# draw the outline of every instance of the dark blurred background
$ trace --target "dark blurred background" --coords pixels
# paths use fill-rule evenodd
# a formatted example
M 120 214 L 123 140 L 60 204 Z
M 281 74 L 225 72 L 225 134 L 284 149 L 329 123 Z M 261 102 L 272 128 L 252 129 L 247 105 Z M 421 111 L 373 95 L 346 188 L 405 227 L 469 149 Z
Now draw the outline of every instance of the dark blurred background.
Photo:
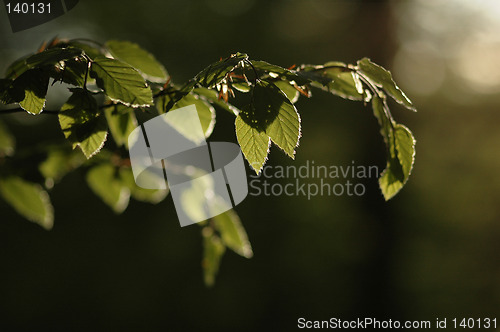
M 397 82 L 416 104 L 418 114 L 391 104 L 396 120 L 409 126 L 417 140 L 416 165 L 407 185 L 392 201 L 384 202 L 375 178 L 366 182 L 367 193 L 362 197 L 257 197 L 250 196 L 236 208 L 248 232 L 255 254 L 249 261 L 229 251 L 225 254 L 215 287 L 208 290 L 203 284 L 200 262 L 202 250 L 199 226 L 179 227 L 171 198 L 156 206 L 133 201 L 123 215 L 116 215 L 86 187 L 83 172 L 71 173 L 50 192 L 56 215 L 54 230 L 48 232 L 18 216 L 10 207 L 0 200 L 0 331 L 50 330 L 55 331 L 289 331 L 297 328 L 297 318 L 317 319 L 371 317 L 397 320 L 432 320 L 439 318 L 500 318 L 500 206 L 498 202 L 500 190 L 499 110 L 500 102 L 500 3 L 496 0 L 472 1 L 463 0 L 409 1 L 248 0 L 108 1 L 81 0 L 79 5 L 64 16 L 36 28 L 12 34 L 3 7 L 0 11 L 0 70 L 56 35 L 62 38 L 123 39 L 137 42 L 163 62 L 176 83 L 183 83 L 208 64 L 237 51 L 247 52 L 253 58 L 285 66 L 303 63 L 321 64 L 334 59 L 352 64 L 364 55 L 391 70 Z M 275 149 L 271 151 L 270 164 L 303 165 L 309 160 L 321 165 L 385 165 L 384 146 L 370 108 L 316 90 L 312 99 L 302 99 L 296 104 L 303 121 L 303 137 L 294 162 Z M 59 135 L 56 117 L 18 114 L 5 117 L 17 137 L 18 146 L 34 143 L 42 137 Z M 213 139 L 235 140 L 230 117 L 220 111 Z M 65 102 L 59 89 L 51 92 L 56 106 Z

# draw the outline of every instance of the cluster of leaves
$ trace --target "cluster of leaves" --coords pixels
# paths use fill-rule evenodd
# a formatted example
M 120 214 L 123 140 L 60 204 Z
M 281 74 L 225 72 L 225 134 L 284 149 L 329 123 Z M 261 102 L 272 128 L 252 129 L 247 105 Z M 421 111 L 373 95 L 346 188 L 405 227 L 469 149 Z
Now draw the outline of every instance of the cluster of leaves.
M 0 195 L 22 215 L 48 229 L 53 225 L 53 210 L 47 190 L 69 172 L 80 167 L 85 167 L 88 186 L 117 213 L 124 212 L 131 197 L 138 200 L 154 203 L 162 202 L 169 190 L 148 190 L 137 187 L 133 178 L 127 152 L 127 136 L 138 124 L 138 119 L 148 119 L 173 109 L 195 104 L 206 136 L 210 136 L 215 124 L 215 109 L 234 114 L 237 139 L 245 158 L 258 174 L 266 163 L 272 142 L 293 160 L 301 135 L 301 119 L 294 104 L 301 94 L 309 98 L 314 87 L 344 98 L 371 104 L 387 148 L 387 166 L 379 180 L 381 190 L 386 200 L 393 197 L 407 181 L 414 163 L 415 142 L 410 131 L 393 119 L 386 100 L 391 98 L 408 109 L 414 110 L 412 103 L 393 81 L 390 72 L 365 58 L 352 65 L 332 61 L 323 65 L 303 65 L 288 69 L 262 61 L 250 60 L 246 54 L 237 53 L 210 65 L 185 84 L 180 86 L 173 84 L 165 68 L 149 53 L 133 43 L 125 41 L 109 41 L 105 44 L 82 39 L 68 40 L 55 39 L 40 48 L 38 52 L 19 59 L 10 65 L 0 83 L 0 101 L 5 104 L 19 105 L 17 109 L 4 109 L 0 114 L 23 110 L 34 115 L 46 113 L 57 114 L 62 132 L 67 144 L 49 146 L 36 170 L 44 181 L 32 182 L 16 166 L 15 139 L 0 121 Z M 245 231 L 236 213 L 232 209 L 202 224 L 204 244 L 203 268 L 206 284 L 212 285 L 226 247 L 245 257 L 252 257 L 252 250 Z M 57 82 L 68 84 L 71 95 L 59 111 L 44 110 L 48 86 Z

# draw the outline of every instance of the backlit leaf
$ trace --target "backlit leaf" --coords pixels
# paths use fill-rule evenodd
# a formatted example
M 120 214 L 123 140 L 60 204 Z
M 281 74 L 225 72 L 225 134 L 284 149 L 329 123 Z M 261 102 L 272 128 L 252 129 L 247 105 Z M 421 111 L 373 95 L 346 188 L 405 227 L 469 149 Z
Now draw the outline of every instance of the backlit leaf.
M 118 172 L 114 166 L 108 163 L 104 163 L 93 167 L 88 172 L 86 178 L 88 184 L 92 191 L 117 213 L 120 213 L 124 211 L 128 205 L 130 196 L 130 191 L 120 177 Z
M 73 148 L 79 146 L 86 157 L 89 158 L 98 153 L 106 141 L 107 133 L 107 127 L 105 117 L 98 112 L 97 104 L 95 99 L 88 91 L 78 88 L 72 89 L 73 94 L 62 107 L 59 116 L 60 125 L 65 136 L 73 144 Z
M 397 124 L 394 129 L 390 150 L 395 152 L 396 157 L 390 157 L 386 167 L 379 180 L 379 184 L 385 199 L 388 200 L 398 193 L 400 189 L 404 186 L 408 179 L 413 167 L 415 151 L 415 141 L 410 131 L 404 125 Z
M 233 251 L 244 257 L 249 258 L 253 256 L 253 252 L 245 230 L 238 216 L 234 210 L 229 210 L 214 217 L 213 218 L 214 224 L 219 233 L 224 244 Z
M 389 94 L 394 100 L 403 105 L 407 108 L 414 111 L 416 110 L 412 103 L 402 90 L 398 87 L 394 81 L 390 72 L 382 67 L 372 62 L 368 58 L 364 58 L 358 61 L 358 66 L 361 73 L 367 77 L 377 85 L 383 88 L 387 94 Z
M 292 103 L 294 103 L 299 99 L 300 93 L 293 85 L 288 82 L 284 80 L 280 80 L 278 81 L 273 81 L 273 84 L 277 86 L 285 95 L 290 101 Z
M 131 66 L 121 61 L 104 57 L 96 57 L 92 63 L 90 73 L 91 77 L 95 78 L 98 86 L 105 91 L 107 95 L 111 100 L 125 104 L 126 106 L 137 107 L 143 107 L 153 105 L 152 92 L 145 82 L 142 76 Z
M 25 72 L 14 81 L 13 84 L 14 89 L 20 93 L 20 91 L 24 91 L 24 96 L 19 102 L 20 106 L 29 113 L 36 115 L 41 113 L 45 105 L 45 100 L 48 88 L 49 78 L 47 74 L 40 69 L 32 69 Z
M 195 79 L 197 83 L 204 87 L 208 88 L 213 87 L 221 82 L 226 76 L 229 73 L 235 69 L 241 61 L 248 59 L 248 57 L 246 54 L 238 53 L 232 55 L 225 59 L 212 64 L 206 68 L 196 75 Z
M 200 98 L 198 95 L 190 93 L 186 95 L 175 103 L 171 110 L 180 108 L 191 105 L 195 105 L 201 125 L 206 137 L 210 136 L 214 128 L 215 124 L 215 116 L 216 116 L 214 108 L 206 101 Z M 156 105 L 160 113 L 164 113 L 164 111 L 171 100 L 171 95 L 167 94 L 163 95 L 156 99 Z
M 301 134 L 300 118 L 295 107 L 280 90 L 280 89 L 270 82 L 262 81 L 255 86 L 253 93 L 253 110 L 242 114 L 243 119 L 248 123 L 256 120 L 257 128 L 263 129 L 276 145 L 282 149 L 288 156 L 294 159 L 295 149 L 298 145 Z
M 166 82 L 168 78 L 167 70 L 157 61 L 153 55 L 143 49 L 138 45 L 133 42 L 112 40 L 106 43 L 106 45 L 114 57 L 127 63 L 139 71 L 147 79 L 153 82 Z
M 26 181 L 19 177 L 12 176 L 5 178 L 0 178 L 0 194 L 6 202 L 10 204 L 17 212 L 27 219 L 38 224 L 49 231 L 53 226 L 54 217 L 53 214 L 53 208 L 48 194 L 40 185 Z
M 136 117 L 134 113 L 134 109 L 121 104 L 117 104 L 112 107 L 106 108 L 104 112 L 108 124 L 109 130 L 115 142 L 119 146 L 123 145 L 128 149 L 128 138 L 130 134 L 138 125 Z
M 247 122 L 249 117 L 245 117 L 247 121 L 243 120 L 242 114 L 246 112 L 244 107 L 243 109 L 237 117 L 235 121 L 236 134 L 238 142 L 245 157 L 257 174 L 259 174 L 267 159 L 271 143 L 271 139 L 263 130 L 259 130 L 254 124 Z
M 294 71 L 263 61 L 259 60 L 252 60 L 251 62 L 254 68 L 256 69 L 260 76 L 267 73 L 273 78 L 279 76 L 289 81 L 293 81 L 299 85 L 303 85 L 309 83 L 309 80 Z
M 83 154 L 78 151 L 73 150 L 69 148 L 67 149 L 58 148 L 54 146 L 53 148 L 50 148 L 47 157 L 39 166 L 39 170 L 42 175 L 46 178 L 56 182 L 60 180 L 68 173 L 82 165 L 86 160 Z

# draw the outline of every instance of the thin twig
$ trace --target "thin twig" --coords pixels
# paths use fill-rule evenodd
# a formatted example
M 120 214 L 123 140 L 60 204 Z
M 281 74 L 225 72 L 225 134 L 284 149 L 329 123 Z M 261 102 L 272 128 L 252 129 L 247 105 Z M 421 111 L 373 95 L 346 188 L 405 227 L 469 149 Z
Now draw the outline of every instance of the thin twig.
M 27 113 L 27 111 L 19 107 L 20 108 L 8 109 L 4 110 L 0 110 L 0 115 L 7 114 L 19 113 L 23 113 L 23 112 Z M 56 115 L 60 114 L 60 111 L 52 110 L 44 110 L 39 114 L 45 114 Z

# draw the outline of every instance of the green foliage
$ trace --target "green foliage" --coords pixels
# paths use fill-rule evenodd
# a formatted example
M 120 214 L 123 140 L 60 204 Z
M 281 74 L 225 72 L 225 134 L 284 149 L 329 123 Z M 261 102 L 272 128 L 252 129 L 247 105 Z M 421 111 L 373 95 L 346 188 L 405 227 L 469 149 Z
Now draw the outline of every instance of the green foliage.
M 152 92 L 145 82 L 144 78 L 131 66 L 121 61 L 100 56 L 93 60 L 90 70 L 90 76 L 96 79 L 96 83 L 106 94 L 112 101 L 121 103 L 127 106 L 136 107 L 143 107 L 153 105 Z
M 226 248 L 219 236 L 214 233 L 213 229 L 208 227 L 204 227 L 202 231 L 204 255 L 203 254 L 202 266 L 204 274 L 204 281 L 207 286 L 210 287 L 214 286 L 216 276 L 218 272 L 221 260 Z
M 98 196 L 117 213 L 120 213 L 124 211 L 128 205 L 130 197 L 130 191 L 128 187 L 120 177 L 119 171 L 112 164 L 104 163 L 93 167 L 88 171 L 86 179 L 89 186 L 94 192 Z
M 210 136 L 215 126 L 216 110 L 226 111 L 235 116 L 236 137 L 243 153 L 252 168 L 259 174 L 268 159 L 272 142 L 293 160 L 301 135 L 301 118 L 294 104 L 301 95 L 310 98 L 312 89 L 319 89 L 349 100 L 359 101 L 371 106 L 386 145 L 387 165 L 378 182 L 384 198 L 388 200 L 398 193 L 408 180 L 414 164 L 415 141 L 409 129 L 395 121 L 387 104 L 388 96 L 411 111 L 416 108 L 394 81 L 390 72 L 365 58 L 352 65 L 339 62 L 329 62 L 322 65 L 299 65 L 296 69 L 283 67 L 258 60 L 251 60 L 247 54 L 236 53 L 211 64 L 182 86 L 174 84 L 163 65 L 151 54 L 135 43 L 113 40 L 103 44 L 83 39 L 61 40 L 56 38 L 40 51 L 17 60 L 8 67 L 4 78 L 0 80 L 0 103 L 18 105 L 18 111 L 25 111 L 34 115 L 43 114 L 49 82 L 67 83 L 71 96 L 58 111 L 45 109 L 45 113 L 57 113 L 65 144 L 46 145 L 44 158 L 29 171 L 48 188 L 59 181 L 68 173 L 81 167 L 87 169 L 86 180 L 91 190 L 118 214 L 125 210 L 131 198 L 155 204 L 161 202 L 168 194 L 168 190 L 151 190 L 139 188 L 134 181 L 127 152 L 129 134 L 138 126 L 138 118 L 151 117 L 189 105 L 195 105 L 206 137 Z M 13 167 L 17 157 L 14 138 L 5 124 L 0 122 L 0 194 L 19 214 L 49 230 L 53 223 L 53 210 L 47 191 L 39 184 L 25 180 L 24 172 Z M 205 283 L 212 286 L 222 258 L 227 248 L 248 259 L 253 253 L 248 237 L 235 211 L 230 210 L 202 224 L 204 254 L 202 263 Z M 181 199 L 185 212 L 191 215 L 203 215 L 200 192 L 194 188 Z M 29 154 L 21 149 L 19 155 Z M 185 129 L 184 135 L 189 136 L 189 131 Z
M 8 176 L 10 177 L 0 178 L 0 196 L 16 210 L 20 214 L 27 219 L 38 224 L 48 230 L 50 230 L 53 226 L 53 209 L 48 194 L 40 185 L 26 181 L 20 177 L 14 176 Z
M 105 118 L 99 113 L 96 101 L 90 92 L 86 90 L 78 88 L 70 89 L 74 93 L 61 108 L 59 116 L 59 120 L 61 128 L 66 138 L 73 144 L 73 148 L 80 147 L 85 156 L 89 158 L 98 153 L 103 146 L 107 136 L 107 126 Z
M 139 71 L 143 77 L 150 81 L 155 82 L 166 83 L 168 76 L 166 69 L 148 52 L 139 47 L 139 45 L 126 41 L 121 41 L 113 40 L 107 42 L 106 45 L 109 50 L 114 57 L 127 63 Z

